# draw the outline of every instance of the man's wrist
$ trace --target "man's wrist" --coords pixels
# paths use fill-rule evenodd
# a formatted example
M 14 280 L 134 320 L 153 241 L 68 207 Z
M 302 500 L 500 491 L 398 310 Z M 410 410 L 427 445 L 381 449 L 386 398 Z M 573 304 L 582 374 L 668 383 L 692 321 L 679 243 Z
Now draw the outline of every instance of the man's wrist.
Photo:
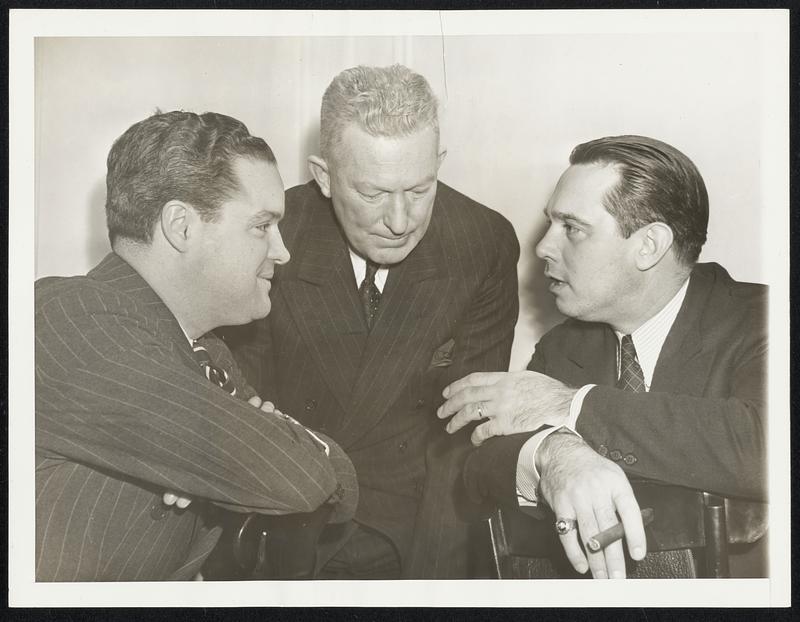
M 556 456 L 564 444 L 572 441 L 583 442 L 579 434 L 564 426 L 552 431 L 546 438 L 542 439 L 537 448 L 534 457 L 534 467 L 540 479 L 548 465 Z

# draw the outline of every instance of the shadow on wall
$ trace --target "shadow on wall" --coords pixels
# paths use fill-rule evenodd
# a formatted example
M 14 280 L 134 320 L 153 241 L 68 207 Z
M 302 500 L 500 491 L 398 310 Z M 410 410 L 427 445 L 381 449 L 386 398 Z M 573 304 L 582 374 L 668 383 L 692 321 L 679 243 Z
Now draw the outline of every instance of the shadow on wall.
M 542 220 L 531 230 L 525 242 L 521 246 L 521 254 L 529 261 L 527 271 L 520 285 L 520 300 L 521 308 L 529 312 L 528 321 L 529 325 L 537 335 L 537 340 L 552 327 L 563 321 L 564 317 L 557 309 L 552 295 L 549 291 L 549 280 L 544 276 L 545 262 L 536 256 L 535 251 L 536 246 L 545 234 L 548 224 Z
M 301 185 L 312 178 L 311 174 L 309 170 L 307 157 L 311 155 L 320 155 L 319 139 L 320 137 L 320 127 L 318 121 L 309 126 L 301 140 L 301 148 L 300 152 L 302 155 L 300 162 L 298 164 L 298 178 Z
M 90 266 L 94 266 L 101 261 L 110 250 L 110 244 L 108 239 L 105 209 L 106 192 L 105 179 L 100 179 L 94 186 L 89 198 L 89 208 L 87 212 L 87 228 L 88 234 L 86 250 Z

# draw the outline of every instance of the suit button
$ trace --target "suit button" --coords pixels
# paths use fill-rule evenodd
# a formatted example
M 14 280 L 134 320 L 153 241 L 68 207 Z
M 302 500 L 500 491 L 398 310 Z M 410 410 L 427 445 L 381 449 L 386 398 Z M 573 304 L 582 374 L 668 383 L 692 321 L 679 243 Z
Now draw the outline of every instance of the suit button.
M 407 441 L 401 441 L 398 446 L 399 450 L 401 453 L 406 451 L 408 446 Z
M 419 399 L 416 403 L 416 408 L 418 409 L 422 408 L 425 404 L 425 400 L 423 399 Z
M 316 409 L 317 404 L 316 400 L 312 399 L 307 399 L 305 402 L 304 406 L 306 411 L 310 412 Z
M 627 454 L 624 458 L 624 462 L 628 465 L 632 465 L 636 463 L 637 462 L 637 458 L 635 455 L 631 454 Z
M 159 498 L 152 503 L 150 510 L 150 517 L 155 521 L 162 520 L 166 515 L 169 510 L 169 507 L 165 505 L 161 499 Z
M 609 452 L 609 456 L 612 460 L 617 461 L 618 461 L 622 458 L 622 454 L 621 451 L 615 449 Z
M 602 444 L 598 447 L 598 452 L 602 457 L 606 457 L 607 456 L 609 451 L 607 446 Z

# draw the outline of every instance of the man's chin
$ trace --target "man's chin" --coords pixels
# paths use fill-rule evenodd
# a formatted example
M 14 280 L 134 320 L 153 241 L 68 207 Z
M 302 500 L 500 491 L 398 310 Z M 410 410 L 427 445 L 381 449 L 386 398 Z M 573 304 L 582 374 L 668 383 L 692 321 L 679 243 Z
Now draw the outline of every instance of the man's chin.
M 376 249 L 366 255 L 369 260 L 380 265 L 388 266 L 400 263 L 409 255 L 417 244 L 410 241 L 406 244 L 396 248 L 386 248 Z
M 265 318 L 271 310 L 271 302 L 268 300 L 266 304 L 262 304 L 253 315 L 253 321 Z
M 249 313 L 243 313 L 235 318 L 227 318 L 225 323 L 222 325 L 229 326 L 236 326 L 248 324 L 251 322 L 265 318 L 269 313 L 271 309 L 269 301 L 265 304 L 261 304 L 256 307 Z
M 555 305 L 557 310 L 563 315 L 568 317 L 572 317 L 578 319 L 576 315 L 576 309 L 568 304 L 563 300 L 556 296 Z

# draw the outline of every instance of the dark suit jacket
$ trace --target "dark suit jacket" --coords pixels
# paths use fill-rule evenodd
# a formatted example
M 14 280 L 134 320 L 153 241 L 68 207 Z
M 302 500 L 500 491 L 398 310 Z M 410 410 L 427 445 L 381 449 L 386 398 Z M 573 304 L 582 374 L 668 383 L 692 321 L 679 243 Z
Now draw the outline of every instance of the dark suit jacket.
M 351 259 L 329 202 L 312 182 L 286 192 L 286 216 L 280 227 L 293 259 L 276 273 L 271 316 L 254 326 L 251 342 L 233 351 L 253 384 L 276 391 L 278 407 L 336 438 L 354 462 L 361 491 L 355 520 L 390 537 L 401 557 L 404 577 L 468 577 L 467 551 L 471 542 L 463 510 L 470 505 L 454 491 L 460 484 L 460 471 L 468 445 L 468 431 L 449 438 L 435 414 L 444 385 L 476 370 L 507 370 L 518 307 L 516 265 L 520 249 L 512 226 L 505 218 L 439 182 L 429 230 L 405 261 L 391 268 L 373 328 L 368 332 L 359 300 Z
M 206 380 L 176 319 L 156 294 L 131 266 L 112 252 L 85 277 L 40 279 L 35 285 L 36 379 L 36 574 L 38 581 L 79 581 L 191 579 L 217 542 L 219 529 L 207 529 L 200 517 L 207 499 L 234 510 L 280 514 L 313 510 L 337 493 L 342 497 L 339 520 L 347 519 L 355 504 L 354 470 L 342 450 L 333 444 L 330 460 L 302 427 L 261 411 L 241 401 L 254 395 L 222 341 L 209 335 L 204 342 L 216 364 L 229 370 L 238 389 L 236 398 Z M 161 505 L 161 495 L 167 490 L 190 496 L 195 500 L 185 511 Z
M 636 394 L 615 389 L 617 337 L 607 325 L 569 320 L 547 333 L 538 344 L 528 369 L 546 374 L 575 387 L 590 383 L 599 384 L 586 395 L 576 429 L 595 450 L 618 463 L 629 475 L 713 492 L 726 496 L 762 500 L 766 499 L 766 434 L 767 288 L 763 285 L 735 282 L 721 266 L 712 263 L 695 265 L 683 305 L 662 348 L 649 392 Z M 521 434 L 489 440 L 470 457 L 465 473 L 469 488 L 476 499 L 492 496 L 516 505 L 515 475 L 518 450 L 531 434 Z

